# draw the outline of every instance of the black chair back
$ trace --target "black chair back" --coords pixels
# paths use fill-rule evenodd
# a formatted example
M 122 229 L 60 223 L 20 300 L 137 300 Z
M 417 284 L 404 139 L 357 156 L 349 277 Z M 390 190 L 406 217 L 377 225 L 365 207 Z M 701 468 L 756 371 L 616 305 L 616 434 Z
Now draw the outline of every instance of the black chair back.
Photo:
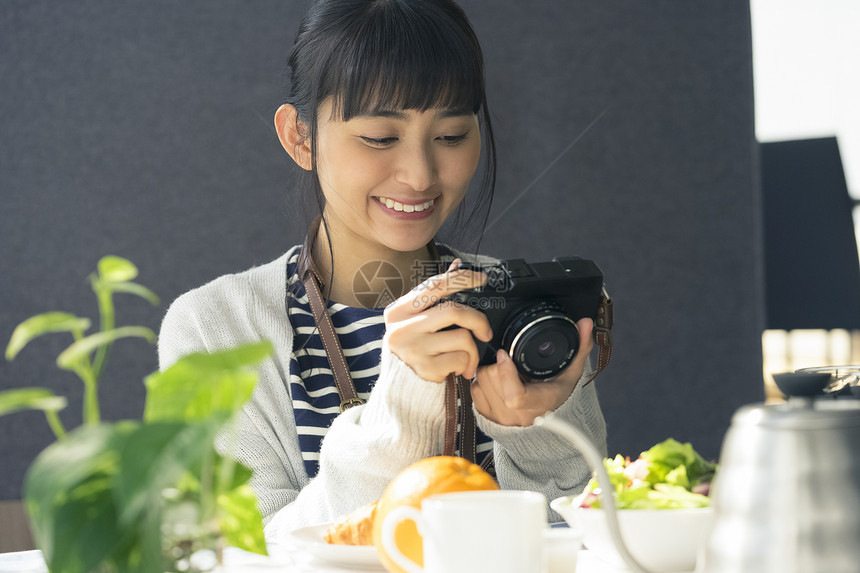
M 860 329 L 860 263 L 852 213 L 853 202 L 848 193 L 836 137 L 766 143 L 761 144 L 761 171 L 764 209 L 765 253 L 766 328 L 782 330 L 805 329 Z

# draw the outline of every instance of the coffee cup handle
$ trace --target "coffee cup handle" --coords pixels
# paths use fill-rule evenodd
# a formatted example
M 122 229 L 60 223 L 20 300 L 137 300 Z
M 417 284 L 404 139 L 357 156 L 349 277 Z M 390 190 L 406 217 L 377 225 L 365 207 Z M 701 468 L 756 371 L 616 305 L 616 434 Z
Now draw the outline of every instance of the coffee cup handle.
M 395 539 L 395 532 L 396 528 L 402 521 L 411 520 L 415 522 L 420 532 L 423 521 L 420 511 L 415 508 L 408 506 L 399 506 L 390 511 L 384 520 L 382 526 L 382 543 L 389 557 L 400 567 L 409 573 L 424 573 L 424 569 L 403 554 L 397 546 Z

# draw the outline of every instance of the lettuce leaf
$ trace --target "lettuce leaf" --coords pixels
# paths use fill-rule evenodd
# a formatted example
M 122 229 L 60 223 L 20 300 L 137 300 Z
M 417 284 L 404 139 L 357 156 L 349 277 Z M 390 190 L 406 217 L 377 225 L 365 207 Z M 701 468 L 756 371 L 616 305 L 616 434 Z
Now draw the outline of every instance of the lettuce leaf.
M 684 486 L 689 489 L 702 482 L 711 481 L 716 470 L 716 464 L 707 461 L 696 451 L 690 443 L 682 443 L 670 438 L 641 453 L 640 457 L 648 461 L 650 474 L 647 480 L 653 484 L 666 482 Z M 671 480 L 679 478 L 677 474 L 670 479 L 669 474 L 679 468 L 684 466 L 686 483 L 679 483 Z
M 708 461 L 695 451 L 690 443 L 682 443 L 670 438 L 641 453 L 639 459 L 633 462 L 619 455 L 603 460 L 613 486 L 617 508 L 622 509 L 673 509 L 706 507 L 710 505 L 710 497 L 691 491 L 697 486 L 711 481 L 717 469 L 717 464 Z M 600 489 L 594 476 L 585 487 L 582 506 L 596 508 L 601 508 Z

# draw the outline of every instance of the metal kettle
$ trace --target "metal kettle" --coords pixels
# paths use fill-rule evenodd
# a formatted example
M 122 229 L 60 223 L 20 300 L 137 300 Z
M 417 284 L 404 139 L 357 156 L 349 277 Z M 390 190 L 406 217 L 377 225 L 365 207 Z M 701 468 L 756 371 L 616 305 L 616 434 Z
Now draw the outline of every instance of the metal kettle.
M 834 388 L 833 375 L 824 369 L 775 375 L 776 383 L 789 398 L 785 404 L 746 406 L 737 411 L 723 442 L 719 470 L 711 494 L 716 514 L 699 562 L 699 571 L 706 573 L 852 573 L 860 572 L 860 399 L 835 399 L 824 390 Z

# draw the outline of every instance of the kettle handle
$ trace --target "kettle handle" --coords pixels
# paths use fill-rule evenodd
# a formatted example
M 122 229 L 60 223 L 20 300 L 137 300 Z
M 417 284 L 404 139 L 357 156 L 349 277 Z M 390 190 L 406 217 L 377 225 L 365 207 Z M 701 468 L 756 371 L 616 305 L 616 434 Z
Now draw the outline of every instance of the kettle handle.
M 538 417 L 534 420 L 534 425 L 544 427 L 560 435 L 576 447 L 583 455 L 590 468 L 595 472 L 601 491 L 600 495 L 609 531 L 618 552 L 627 566 L 635 573 L 653 573 L 638 562 L 629 551 L 623 538 L 617 518 L 615 501 L 613 493 L 614 489 L 603 463 L 603 456 L 577 428 L 560 420 L 551 414 Z

